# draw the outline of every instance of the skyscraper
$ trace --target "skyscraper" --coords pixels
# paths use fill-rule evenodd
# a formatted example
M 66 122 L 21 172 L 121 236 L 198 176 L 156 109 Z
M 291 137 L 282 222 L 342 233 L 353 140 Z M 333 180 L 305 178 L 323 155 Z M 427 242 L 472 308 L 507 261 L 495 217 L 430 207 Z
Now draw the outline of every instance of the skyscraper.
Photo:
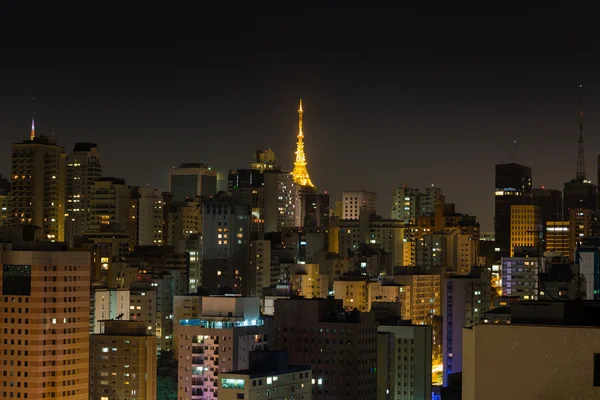
M 91 228 L 91 193 L 93 189 L 94 182 L 102 176 L 103 171 L 97 146 L 93 143 L 76 143 L 72 152 L 68 157 L 67 166 L 67 175 L 66 186 L 67 194 L 66 213 L 68 214 L 66 224 L 66 241 L 72 245 L 73 239 L 80 236 Z
M 20 250 L 0 249 L 0 289 L 3 305 L 0 309 L 0 330 L 3 339 L 0 343 L 4 373 L 0 377 L 0 399 L 38 399 L 47 398 L 85 400 L 89 399 L 88 387 L 89 367 L 90 253 L 69 250 L 57 244 L 49 246 L 24 247 Z
M 217 193 L 217 172 L 208 165 L 199 163 L 184 163 L 169 170 L 169 190 L 172 194 L 172 201 L 179 202 L 194 198 L 198 196 L 211 196 Z
M 30 139 L 12 145 L 11 195 L 9 202 L 9 207 L 12 225 L 25 224 L 31 224 L 39 226 L 41 230 L 41 237 L 48 241 L 64 241 L 65 198 L 66 170 L 66 156 L 64 147 L 58 146 L 56 138 L 44 136 L 35 137 L 35 122 L 33 118 Z
M 545 227 L 547 221 L 561 221 L 563 217 L 562 208 L 562 192 L 559 190 L 542 188 L 533 188 L 533 204 L 538 206 L 541 208 L 544 224 Z
M 264 192 L 264 232 L 279 232 L 282 228 L 297 227 L 301 226 L 301 204 L 298 186 L 294 181 L 293 175 L 288 172 L 282 171 L 265 171 L 264 177 L 265 181 Z
M 377 195 L 375 192 L 364 190 L 357 191 L 345 191 L 342 193 L 343 209 L 343 220 L 359 219 L 361 207 L 367 207 L 372 209 L 376 209 Z
M 514 163 L 508 164 L 498 164 L 495 168 L 495 215 L 494 219 L 495 241 L 495 246 L 500 252 L 498 259 L 502 256 L 508 256 L 510 249 L 510 236 L 511 206 L 532 204 L 532 175 L 531 168 L 526 166 Z
M 160 190 L 149 187 L 142 187 L 138 189 L 139 198 L 138 201 L 138 213 L 137 217 L 138 225 L 138 246 L 159 246 L 163 245 L 163 212 L 164 202 Z
M 156 355 L 157 344 L 156 337 L 147 332 L 145 323 L 135 321 L 108 320 L 100 322 L 102 332 L 90 336 L 90 400 L 101 400 L 109 398 L 116 398 L 124 400 L 156 400 L 156 376 L 157 372 Z
M 227 289 L 239 293 L 246 293 L 250 290 L 249 279 L 249 259 L 250 207 L 246 204 L 241 204 L 226 196 L 218 196 L 203 203 L 202 251 L 203 263 L 203 284 L 208 291 L 217 294 L 220 290 Z

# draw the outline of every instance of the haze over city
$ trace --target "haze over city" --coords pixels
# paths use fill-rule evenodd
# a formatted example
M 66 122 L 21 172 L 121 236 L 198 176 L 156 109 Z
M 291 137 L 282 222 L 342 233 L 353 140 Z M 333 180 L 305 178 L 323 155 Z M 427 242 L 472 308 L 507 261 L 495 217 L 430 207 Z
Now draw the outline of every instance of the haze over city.
M 585 137 L 587 177 L 596 183 L 595 160 L 600 144 L 597 132 L 600 120 L 599 63 L 595 25 L 545 10 L 526 11 L 521 15 L 423 15 L 420 10 L 363 8 L 328 9 L 239 7 L 213 10 L 197 24 L 180 23 L 148 24 L 124 19 L 113 21 L 118 36 L 94 36 L 101 20 L 93 17 L 78 36 L 65 35 L 69 30 L 43 20 L 29 28 L 24 36 L 1 37 L 4 63 L 0 68 L 0 147 L 26 139 L 31 115 L 31 97 L 35 95 L 38 133 L 55 134 L 63 146 L 70 149 L 75 141 L 95 141 L 104 155 L 106 174 L 126 177 L 129 184 L 154 186 L 167 189 L 167 169 L 182 161 L 209 163 L 220 171 L 245 167 L 254 148 L 272 148 L 285 169 L 293 169 L 297 100 L 304 98 L 307 161 L 315 185 L 335 197 L 348 188 L 372 190 L 378 192 L 378 211 L 389 216 L 392 189 L 406 183 L 411 187 L 441 186 L 448 200 L 457 203 L 457 211 L 478 216 L 483 231 L 492 231 L 494 164 L 509 161 L 509 144 L 517 140 L 517 161 L 532 167 L 534 185 L 559 189 L 575 175 L 578 130 L 579 84 L 585 84 Z M 5 156 L 0 162 L 0 171 L 8 176 L 10 159 Z

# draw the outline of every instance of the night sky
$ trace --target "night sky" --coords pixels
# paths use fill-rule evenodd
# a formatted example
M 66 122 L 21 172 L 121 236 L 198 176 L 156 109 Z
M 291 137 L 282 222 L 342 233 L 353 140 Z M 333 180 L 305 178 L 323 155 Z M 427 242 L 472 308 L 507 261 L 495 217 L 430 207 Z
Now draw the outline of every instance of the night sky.
M 6 20 L 0 38 L 0 173 L 10 173 L 10 144 L 28 138 L 31 114 L 31 97 L 35 95 L 37 133 L 54 134 L 69 152 L 76 141 L 92 141 L 99 145 L 106 175 L 124 177 L 131 186 L 148 184 L 167 190 L 168 168 L 182 162 L 207 162 L 222 171 L 246 167 L 255 148 L 273 148 L 283 168 L 293 169 L 298 99 L 304 98 L 307 167 L 318 190 L 339 197 L 342 190 L 369 189 L 378 192 L 379 213 L 389 217 L 392 189 L 405 183 L 412 187 L 440 186 L 459 211 L 479 216 L 483 231 L 492 230 L 493 214 L 494 164 L 508 161 L 510 144 L 517 139 L 517 161 L 532 167 L 534 186 L 558 187 L 575 176 L 578 132 L 579 84 L 584 84 L 586 161 L 588 177 L 596 184 L 595 158 L 600 151 L 600 32 L 595 22 L 554 11 L 538 9 L 516 15 L 431 14 L 431 10 L 354 8 L 305 9 L 299 2 L 292 8 L 184 9 L 150 16 L 136 10 L 100 11 L 65 21 L 42 15 L 27 21 Z

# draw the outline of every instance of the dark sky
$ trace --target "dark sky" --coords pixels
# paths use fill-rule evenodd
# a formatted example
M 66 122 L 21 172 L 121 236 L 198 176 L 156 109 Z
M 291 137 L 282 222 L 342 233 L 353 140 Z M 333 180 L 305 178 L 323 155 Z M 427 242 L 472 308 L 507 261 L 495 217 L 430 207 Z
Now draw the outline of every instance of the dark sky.
M 453 12 L 445 14 L 423 9 L 339 8 L 316 9 L 289 2 L 286 8 L 259 8 L 148 10 L 81 11 L 79 18 L 49 14 L 3 21 L 0 42 L 0 173 L 10 172 L 10 144 L 28 137 L 32 95 L 36 96 L 38 133 L 55 134 L 69 152 L 76 141 L 90 141 L 98 143 L 107 175 L 125 177 L 131 185 L 149 184 L 167 190 L 167 168 L 181 162 L 208 162 L 223 171 L 246 166 L 254 148 L 272 147 L 284 168 L 292 169 L 299 97 L 304 98 L 306 146 L 309 171 L 317 188 L 338 196 L 343 189 L 369 189 L 378 192 L 379 212 L 389 217 L 392 189 L 405 183 L 412 187 L 440 186 L 459 211 L 479 216 L 483 230 L 492 230 L 494 164 L 508 160 L 510 142 L 517 140 L 517 161 L 533 167 L 534 186 L 559 187 L 575 175 L 578 128 L 579 84 L 585 84 L 587 176 L 596 183 L 595 159 L 600 150 L 600 61 L 599 30 L 595 21 L 545 9 L 520 10 L 519 16 L 498 10 L 492 15 Z

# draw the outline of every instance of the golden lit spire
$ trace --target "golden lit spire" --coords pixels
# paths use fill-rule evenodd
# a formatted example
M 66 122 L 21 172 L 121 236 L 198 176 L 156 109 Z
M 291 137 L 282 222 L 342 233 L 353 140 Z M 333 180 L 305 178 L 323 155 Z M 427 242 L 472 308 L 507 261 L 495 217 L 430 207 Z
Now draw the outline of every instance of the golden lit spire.
M 297 143 L 296 158 L 294 164 L 294 168 L 292 172 L 293 178 L 295 183 L 301 186 L 315 187 L 312 182 L 309 176 L 306 166 L 306 157 L 304 152 L 303 131 L 302 121 L 303 115 L 302 99 L 300 99 L 300 103 L 298 111 L 298 121 L 299 125 L 297 139 Z

